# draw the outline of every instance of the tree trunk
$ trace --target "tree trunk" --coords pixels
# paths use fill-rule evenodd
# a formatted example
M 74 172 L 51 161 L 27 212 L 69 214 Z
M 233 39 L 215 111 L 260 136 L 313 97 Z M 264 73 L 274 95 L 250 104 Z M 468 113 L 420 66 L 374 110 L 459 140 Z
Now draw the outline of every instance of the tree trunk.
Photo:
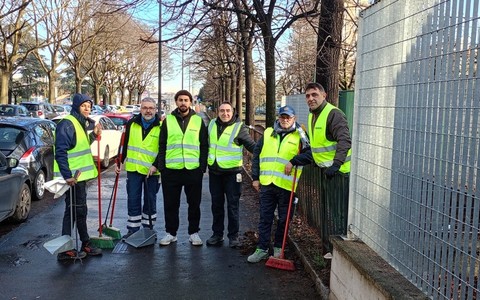
M 0 104 L 8 104 L 8 89 L 9 85 L 10 73 L 6 72 L 2 70 L 0 73 Z
M 56 73 L 53 71 L 51 71 L 47 73 L 48 79 L 48 97 L 49 103 L 56 103 L 55 90 L 55 85 L 57 77 Z
M 316 82 L 320 83 L 325 88 L 327 95 L 327 101 L 338 107 L 339 83 L 339 65 L 342 36 L 343 17 L 344 5 L 344 0 L 322 0 L 319 23 L 319 30 L 317 44 L 316 75 Z
M 276 98 L 275 75 L 275 40 L 270 36 L 264 37 L 265 53 L 265 66 L 266 88 L 266 127 L 274 126 L 273 125 L 276 119 Z

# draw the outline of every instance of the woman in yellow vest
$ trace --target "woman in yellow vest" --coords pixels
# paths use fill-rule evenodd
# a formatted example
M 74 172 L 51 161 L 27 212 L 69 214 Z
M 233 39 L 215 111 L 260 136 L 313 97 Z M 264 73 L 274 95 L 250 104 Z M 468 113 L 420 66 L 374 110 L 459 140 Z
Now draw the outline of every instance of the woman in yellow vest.
M 260 205 L 259 240 L 256 251 L 247 258 L 248 262 L 256 263 L 269 257 L 271 233 L 275 210 L 278 209 L 278 222 L 274 237 L 273 254 L 276 258 L 280 256 L 288 210 L 289 203 L 295 172 L 294 167 L 297 167 L 295 189 L 301 174 L 302 166 L 312 163 L 312 158 L 308 140 L 302 138 L 298 130 L 299 126 L 295 121 L 295 112 L 293 108 L 287 105 L 280 108 L 278 118 L 272 127 L 266 129 L 262 138 L 258 142 L 254 150 L 252 164 L 252 171 L 253 187 L 260 192 Z
M 87 181 L 97 177 L 98 173 L 94 163 L 90 148 L 90 144 L 101 134 L 101 124 L 94 125 L 94 121 L 88 117 L 90 113 L 93 102 L 89 96 L 82 94 L 75 94 L 73 98 L 71 114 L 60 121 L 57 126 L 55 134 L 55 148 L 54 177 L 58 178 L 63 177 L 72 188 L 75 195 L 72 200 L 75 211 L 77 229 L 82 243 L 81 251 L 74 250 L 58 253 L 57 260 L 73 260 L 77 258 L 82 258 L 88 255 L 102 255 L 102 250 L 91 245 L 87 227 L 87 204 L 86 199 L 87 195 L 86 186 Z M 65 200 L 66 206 L 63 219 L 62 230 L 62 235 L 71 235 L 70 195 L 67 191 Z M 74 178 L 74 173 L 78 170 L 82 172 L 78 178 Z M 94 130 L 88 135 L 87 130 Z
M 129 120 L 126 126 L 125 139 L 122 151 L 123 156 L 120 166 L 116 166 L 115 171 L 119 173 L 124 163 L 127 174 L 127 205 L 128 211 L 127 228 L 128 232 L 122 238 L 127 238 L 138 230 L 143 226 L 149 228 L 150 219 L 153 227 L 157 219 L 156 204 L 156 196 L 160 186 L 159 181 L 160 174 L 157 169 L 158 159 L 158 151 L 161 121 L 156 113 L 156 100 L 149 97 L 141 100 L 140 114 Z M 143 195 L 143 208 L 142 205 L 142 193 Z M 146 178 L 147 185 L 144 184 Z

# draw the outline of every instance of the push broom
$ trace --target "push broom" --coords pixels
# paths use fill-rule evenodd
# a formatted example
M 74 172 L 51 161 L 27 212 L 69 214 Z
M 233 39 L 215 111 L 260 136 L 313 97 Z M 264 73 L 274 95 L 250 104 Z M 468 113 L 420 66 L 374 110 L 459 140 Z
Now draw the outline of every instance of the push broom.
M 266 263 L 266 266 L 279 269 L 291 271 L 295 271 L 295 266 L 293 261 L 285 259 L 284 254 L 288 231 L 289 225 L 290 215 L 293 199 L 295 189 L 297 173 L 297 168 L 295 165 L 295 169 L 293 179 L 293 183 L 290 195 L 288 210 L 286 218 L 286 222 L 284 231 L 284 235 L 281 250 L 280 257 L 277 258 L 273 256 L 270 256 Z
M 97 179 L 98 183 L 98 203 L 99 227 L 98 232 L 99 230 L 99 237 L 90 237 L 90 242 L 95 246 L 102 249 L 113 249 L 115 246 L 112 238 L 103 236 L 102 232 L 102 228 L 101 205 L 101 172 L 100 149 L 100 143 L 101 137 L 99 134 L 97 137 L 97 151 L 98 173 Z
M 122 237 L 120 229 L 113 227 L 113 221 L 114 211 L 118 186 L 119 178 L 120 174 L 117 172 L 113 188 L 104 222 L 102 226 L 102 230 L 104 234 L 113 238 L 114 239 L 121 239 Z M 116 161 L 117 166 L 120 167 L 123 156 L 123 148 L 125 136 L 125 132 L 123 132 L 121 138 L 119 149 L 120 149 Z M 110 210 L 111 207 L 112 209 L 111 213 L 110 222 L 108 226 L 107 221 Z M 113 199 L 113 204 L 111 203 Z

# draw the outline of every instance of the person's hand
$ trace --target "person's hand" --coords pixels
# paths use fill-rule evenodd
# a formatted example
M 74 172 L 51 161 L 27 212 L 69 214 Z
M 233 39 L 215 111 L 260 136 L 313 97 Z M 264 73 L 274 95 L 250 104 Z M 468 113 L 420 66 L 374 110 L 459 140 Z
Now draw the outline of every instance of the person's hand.
M 293 166 L 291 162 L 288 162 L 285 166 L 284 173 L 286 175 L 290 175 L 291 173 L 291 169 L 292 171 Z
M 100 136 L 102 132 L 102 127 L 100 123 L 96 124 L 93 131 L 96 136 Z
M 339 165 L 334 163 L 333 165 L 329 167 L 325 170 L 325 174 L 327 178 L 328 179 L 332 179 L 338 172 L 340 168 L 340 166 Z
M 152 175 L 156 172 L 157 172 L 157 168 L 155 166 L 151 166 L 149 169 L 147 176 L 147 178 Z
M 73 178 L 66 179 L 66 183 L 70 186 L 74 186 L 77 182 L 77 181 L 76 179 L 72 177 Z
M 252 182 L 252 185 L 254 189 L 258 192 L 260 191 L 260 182 L 257 180 L 256 180 Z
M 115 164 L 115 173 L 118 174 L 122 171 L 121 170 L 122 165 L 120 162 L 119 164 Z

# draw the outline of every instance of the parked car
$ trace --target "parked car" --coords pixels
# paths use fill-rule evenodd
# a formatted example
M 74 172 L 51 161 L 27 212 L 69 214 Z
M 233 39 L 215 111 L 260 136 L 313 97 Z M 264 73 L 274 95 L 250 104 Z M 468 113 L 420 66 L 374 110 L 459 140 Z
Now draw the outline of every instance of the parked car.
M 108 117 L 104 115 L 90 115 L 89 117 L 94 120 L 96 124 L 100 123 L 102 126 L 102 133 L 100 143 L 100 157 L 98 157 L 98 145 L 96 140 L 91 145 L 91 151 L 94 159 L 97 163 L 100 159 L 101 167 L 106 168 L 109 166 L 110 159 L 115 158 L 118 154 L 123 128 L 122 126 L 118 126 Z M 51 121 L 53 121 L 58 124 L 62 120 L 64 116 L 60 116 Z M 90 133 L 91 129 L 87 132 Z
M 19 160 L 19 165 L 12 170 L 15 172 L 25 172 L 28 174 L 30 187 L 34 199 L 39 200 L 43 199 L 45 192 L 45 182 L 49 180 L 53 179 L 53 166 L 54 154 L 53 150 L 55 125 L 52 121 L 38 118 L 22 117 L 9 117 L 0 119 L 0 151 L 8 158 L 13 158 Z
M 105 111 L 104 110 L 100 105 L 93 105 L 91 113 L 93 115 L 99 115 L 104 114 Z
M 71 109 L 71 105 L 53 105 L 53 106 L 55 110 L 58 115 L 68 115 L 70 113 Z
M 19 105 L 5 104 L 1 104 L 0 107 L 0 116 L 20 116 L 24 117 L 29 116 L 29 113 L 25 106 Z
M 127 123 L 129 119 L 130 120 L 132 116 L 132 114 L 123 114 L 109 113 L 105 113 L 104 116 L 106 116 L 110 118 L 117 127 L 119 126 L 123 126 L 124 129 Z
M 4 154 L 0 152 L 0 189 L 2 192 L 2 198 L 0 202 L 0 222 L 10 217 L 15 221 L 21 222 L 27 219 L 31 208 L 31 197 L 30 188 L 28 182 L 28 175 L 24 172 L 13 172 L 12 170 L 18 166 L 19 161 L 13 158 L 7 158 Z
M 46 119 L 50 119 L 49 120 L 54 118 L 58 115 L 54 108 L 51 104 L 44 102 L 22 102 L 21 105 L 25 106 L 28 110 L 30 114 L 30 116 L 38 118 Z

